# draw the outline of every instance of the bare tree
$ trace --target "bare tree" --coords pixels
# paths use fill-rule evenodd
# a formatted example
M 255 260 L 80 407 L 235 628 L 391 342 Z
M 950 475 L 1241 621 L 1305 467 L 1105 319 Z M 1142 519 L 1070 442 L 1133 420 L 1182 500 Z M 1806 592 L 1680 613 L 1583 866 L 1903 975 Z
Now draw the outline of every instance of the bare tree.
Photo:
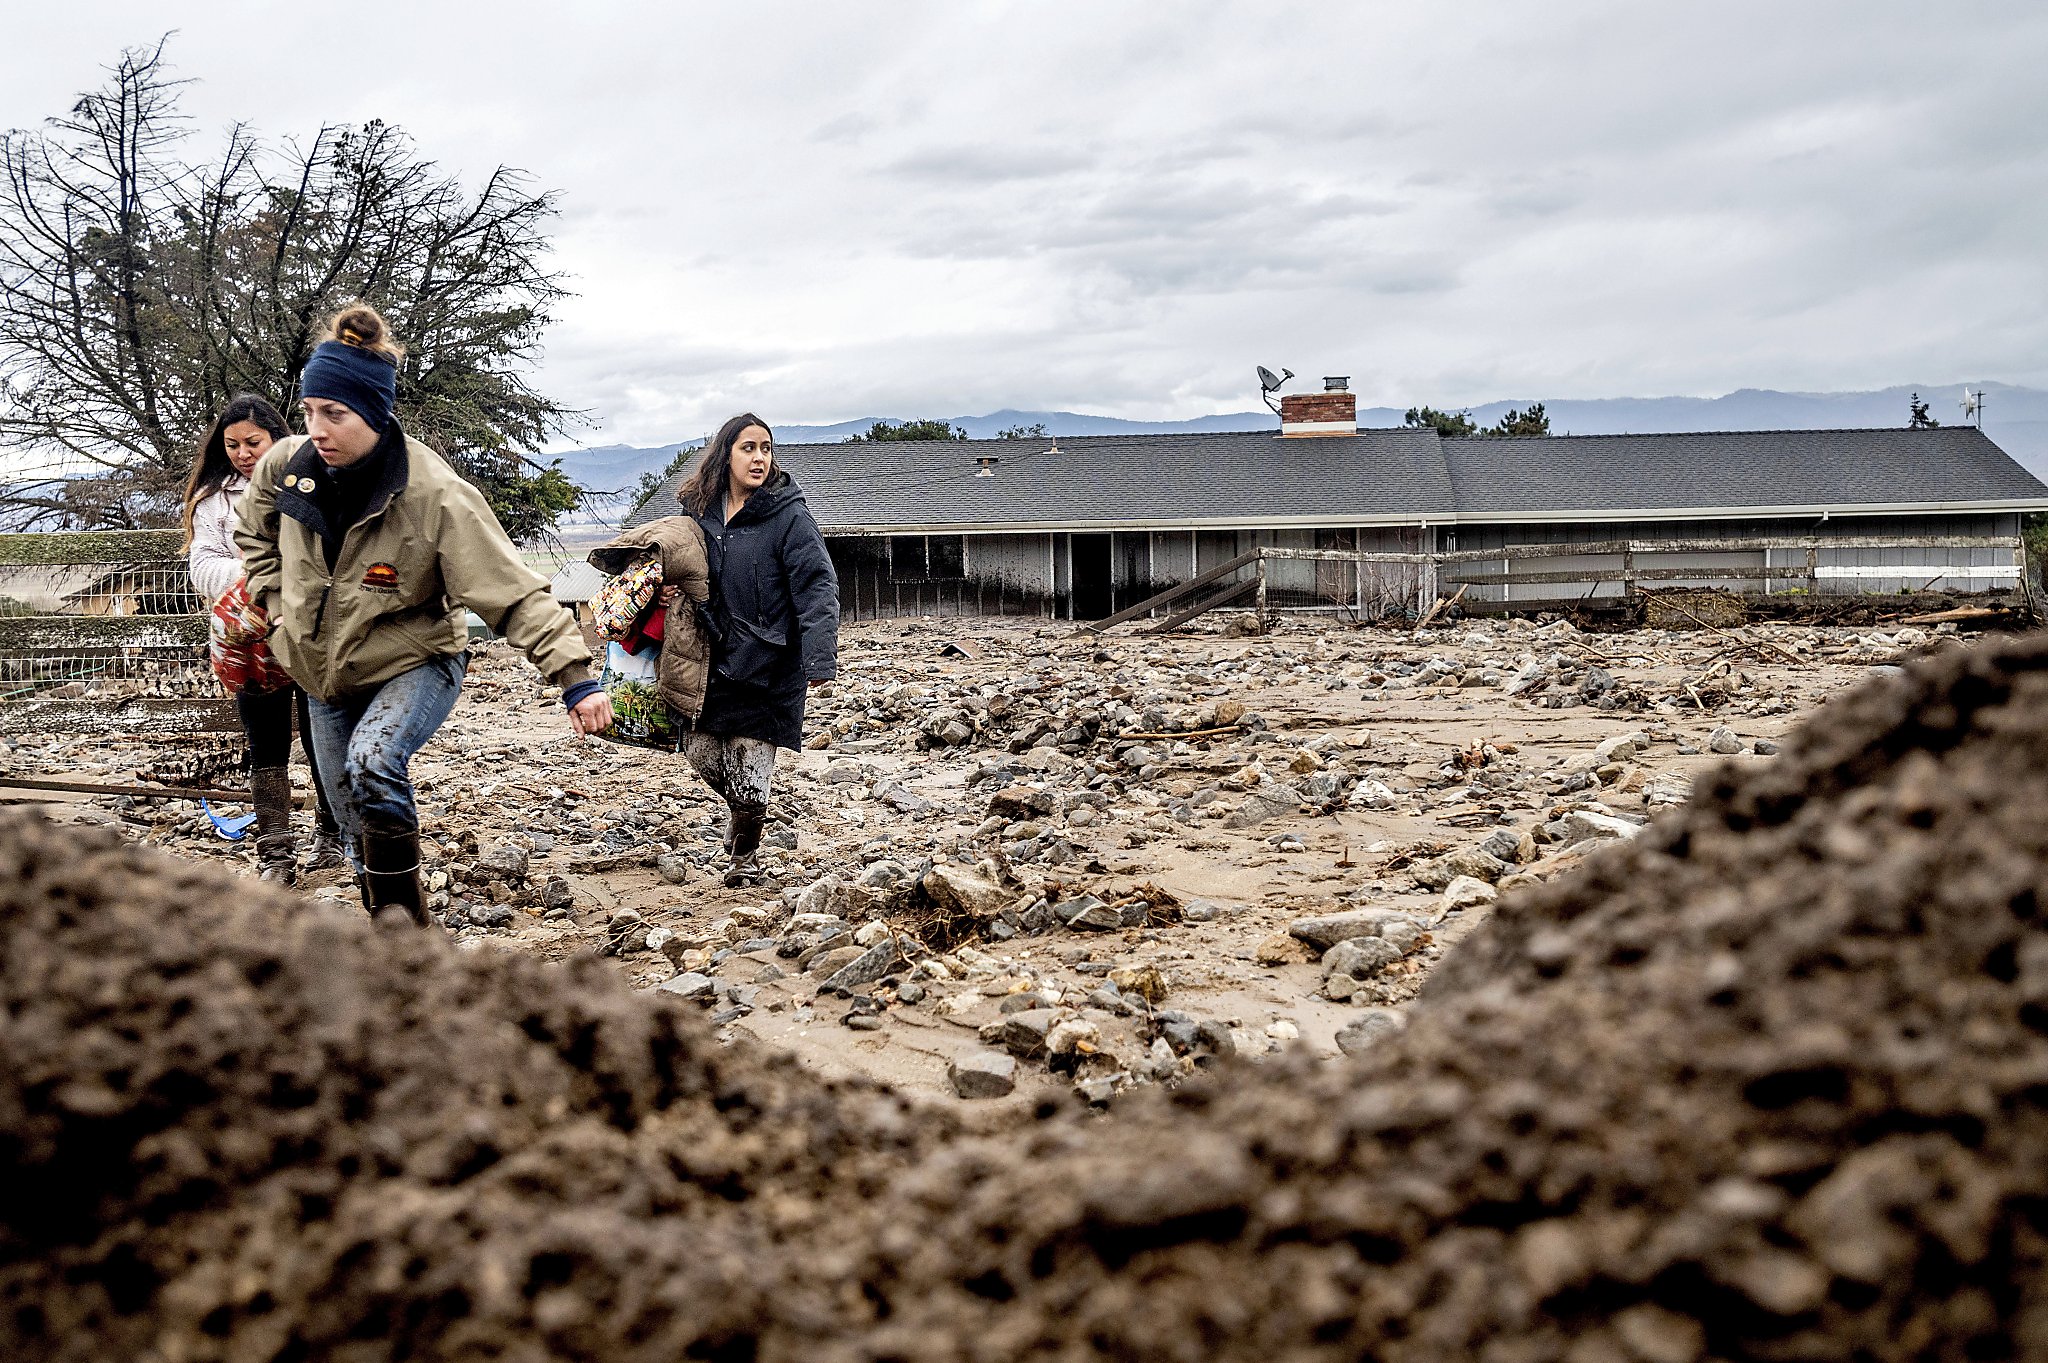
M 566 293 L 545 262 L 555 203 L 518 172 L 500 166 L 474 192 L 421 156 L 403 132 L 384 123 L 323 127 L 305 142 L 269 148 L 244 126 L 230 130 L 220 154 L 200 166 L 179 158 L 188 135 L 160 44 L 124 53 L 107 83 L 40 131 L 7 133 L 0 151 L 0 439 L 17 453 L 0 505 L 13 523 L 121 527 L 168 523 L 197 437 L 229 395 L 247 389 L 287 406 L 324 316 L 343 301 L 361 297 L 381 307 L 411 347 L 400 373 L 400 419 L 483 488 L 512 534 L 534 535 L 576 504 L 579 492 L 558 469 L 528 456 L 574 414 L 532 388 L 527 375 L 551 309 Z

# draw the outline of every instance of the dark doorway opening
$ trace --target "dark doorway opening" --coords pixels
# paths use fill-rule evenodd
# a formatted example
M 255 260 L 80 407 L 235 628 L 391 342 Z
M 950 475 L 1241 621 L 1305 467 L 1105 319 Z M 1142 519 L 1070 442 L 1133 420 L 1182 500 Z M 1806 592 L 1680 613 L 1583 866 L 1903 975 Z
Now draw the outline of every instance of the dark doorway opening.
M 1112 614 L 1111 535 L 1106 534 L 1073 534 L 1070 541 L 1072 610 L 1074 619 L 1100 619 Z

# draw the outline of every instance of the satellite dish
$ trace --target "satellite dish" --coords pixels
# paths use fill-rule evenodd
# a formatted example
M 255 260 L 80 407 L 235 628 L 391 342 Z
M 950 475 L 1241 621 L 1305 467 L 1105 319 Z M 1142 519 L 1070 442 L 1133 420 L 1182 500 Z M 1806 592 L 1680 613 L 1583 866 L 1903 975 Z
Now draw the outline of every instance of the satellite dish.
M 1274 403 L 1271 395 L 1279 389 L 1286 380 L 1293 378 L 1293 371 L 1283 368 L 1279 376 L 1275 376 L 1271 370 L 1262 365 L 1256 367 L 1262 390 L 1262 398 L 1270 409 L 1277 413 L 1279 409 Z

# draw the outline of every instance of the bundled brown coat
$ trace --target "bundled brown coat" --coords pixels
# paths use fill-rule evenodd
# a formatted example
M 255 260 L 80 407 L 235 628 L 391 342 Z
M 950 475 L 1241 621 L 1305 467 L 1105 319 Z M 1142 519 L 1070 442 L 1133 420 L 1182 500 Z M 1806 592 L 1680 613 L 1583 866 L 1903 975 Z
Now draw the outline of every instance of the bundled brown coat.
M 699 607 L 709 600 L 709 575 L 703 531 L 692 518 L 680 516 L 657 518 L 626 531 L 588 554 L 589 564 L 613 576 L 651 552 L 660 555 L 663 587 L 678 586 L 682 591 L 668 611 L 658 667 L 658 687 L 662 700 L 680 717 L 694 723 L 702 711 L 709 675 L 713 643 L 701 624 Z

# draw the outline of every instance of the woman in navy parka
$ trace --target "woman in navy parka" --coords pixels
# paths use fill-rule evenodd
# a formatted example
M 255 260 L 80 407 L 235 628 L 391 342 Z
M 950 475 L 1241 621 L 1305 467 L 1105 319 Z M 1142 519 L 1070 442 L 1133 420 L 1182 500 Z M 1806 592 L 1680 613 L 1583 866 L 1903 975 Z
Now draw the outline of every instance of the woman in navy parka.
M 824 541 L 795 482 L 775 464 L 772 432 L 760 418 L 748 412 L 726 421 L 677 495 L 684 509 L 704 530 L 711 583 L 709 609 L 714 629 L 713 664 L 703 710 L 685 745 L 687 758 L 730 808 L 727 884 L 738 885 L 759 877 L 757 854 L 765 823 L 776 748 L 800 749 L 807 690 L 835 678 L 839 605 L 837 581 Z

